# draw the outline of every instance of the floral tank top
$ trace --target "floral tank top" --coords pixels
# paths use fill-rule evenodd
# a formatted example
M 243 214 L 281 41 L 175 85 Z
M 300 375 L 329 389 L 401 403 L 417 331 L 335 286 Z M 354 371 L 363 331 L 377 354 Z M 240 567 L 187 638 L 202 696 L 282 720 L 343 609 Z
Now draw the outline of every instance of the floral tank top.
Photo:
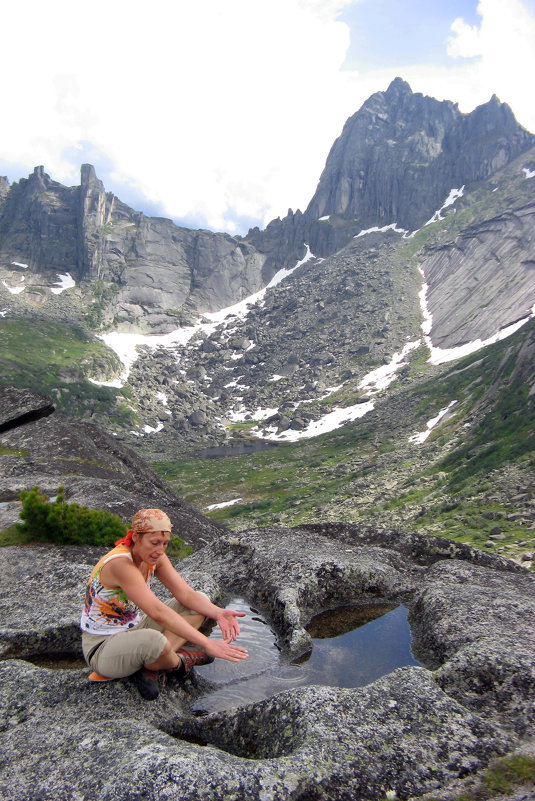
M 140 621 L 139 608 L 131 601 L 120 587 L 111 588 L 103 585 L 100 579 L 101 569 L 111 560 L 117 558 L 128 558 L 133 561 L 129 548 L 124 545 L 118 545 L 98 562 L 91 574 L 86 588 L 84 609 L 81 618 L 80 625 L 83 632 L 101 636 L 111 635 L 135 627 Z M 149 566 L 146 582 L 149 587 L 154 573 L 154 566 Z

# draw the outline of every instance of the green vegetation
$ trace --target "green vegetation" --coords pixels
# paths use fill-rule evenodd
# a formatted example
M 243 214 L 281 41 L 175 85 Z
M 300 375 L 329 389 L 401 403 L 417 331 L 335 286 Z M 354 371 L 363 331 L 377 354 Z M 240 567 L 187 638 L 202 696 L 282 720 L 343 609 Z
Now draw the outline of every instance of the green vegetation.
M 23 458 L 28 457 L 29 453 L 26 449 L 20 450 L 22 449 L 16 449 L 0 444 L 0 455 L 10 455 L 17 456 Z
M 390 389 L 384 407 L 378 399 L 374 412 L 332 433 L 247 454 L 206 460 L 195 458 L 155 463 L 156 470 L 188 501 L 205 513 L 208 505 L 241 499 L 238 503 L 208 512 L 208 516 L 238 529 L 280 523 L 294 525 L 321 520 L 343 520 L 368 525 L 401 528 L 446 537 L 510 557 L 535 549 L 535 532 L 530 526 L 530 487 L 535 481 L 535 397 L 528 396 L 533 380 L 528 344 L 535 336 L 535 323 L 530 323 L 511 337 L 455 363 L 423 371 L 422 349 L 413 353 L 409 370 Z M 456 403 L 423 444 L 409 443 L 409 438 L 452 401 Z M 249 423 L 235 426 L 245 436 Z M 347 399 L 341 391 L 338 404 Z
M 130 392 L 126 389 L 120 390 L 90 383 L 85 376 L 116 375 L 122 368 L 116 355 L 101 342 L 78 326 L 66 324 L 58 325 L 50 321 L 24 318 L 0 318 L 0 371 L 2 383 L 28 389 L 51 397 L 59 412 L 75 417 L 83 417 L 88 410 L 92 416 L 101 416 L 118 425 L 131 426 L 134 421 L 133 414 L 124 402 Z
M 512 794 L 517 789 L 535 783 L 535 758 L 526 755 L 516 754 L 495 761 L 481 776 L 475 779 L 471 778 L 466 781 L 467 788 L 457 794 L 448 795 L 448 801 L 488 801 L 496 796 L 506 796 Z M 429 801 L 433 801 L 432 797 L 428 797 Z
M 0 546 L 27 544 L 38 542 L 53 543 L 64 545 L 114 546 L 115 541 L 125 536 L 127 527 L 118 515 L 105 510 L 93 510 L 75 503 L 66 503 L 63 488 L 59 486 L 55 500 L 49 500 L 37 486 L 29 491 L 22 491 L 20 495 L 21 505 L 20 519 L 23 521 L 0 533 Z M 181 559 L 191 554 L 193 549 L 185 544 L 180 537 L 172 535 L 167 551 L 169 555 Z
M 116 299 L 119 292 L 118 284 L 105 282 L 101 280 L 97 280 L 92 285 L 92 301 L 89 306 L 86 319 L 91 328 L 98 330 L 102 327 L 105 321 L 105 315 L 108 308 Z
M 65 503 L 63 487 L 59 487 L 55 500 L 51 503 L 37 486 L 29 491 L 22 491 L 20 497 L 22 504 L 20 515 L 22 522 L 14 526 L 27 540 L 39 542 L 53 542 L 61 545 L 70 544 L 111 545 L 126 534 L 126 526 L 116 514 L 102 510 L 93 510 L 75 503 Z

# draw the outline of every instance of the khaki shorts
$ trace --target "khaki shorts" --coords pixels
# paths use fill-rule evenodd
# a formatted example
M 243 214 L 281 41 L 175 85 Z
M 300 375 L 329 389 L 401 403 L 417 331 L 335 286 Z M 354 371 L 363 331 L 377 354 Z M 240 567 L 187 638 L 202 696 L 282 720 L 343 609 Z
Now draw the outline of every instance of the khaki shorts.
M 145 615 L 138 625 L 131 629 L 105 636 L 82 633 L 82 647 L 84 658 L 91 669 L 104 676 L 111 678 L 121 678 L 133 674 L 145 664 L 150 664 L 156 661 L 163 651 L 167 643 L 162 627 L 149 617 Z M 174 598 L 165 604 L 185 618 L 190 615 L 200 614 L 185 607 Z

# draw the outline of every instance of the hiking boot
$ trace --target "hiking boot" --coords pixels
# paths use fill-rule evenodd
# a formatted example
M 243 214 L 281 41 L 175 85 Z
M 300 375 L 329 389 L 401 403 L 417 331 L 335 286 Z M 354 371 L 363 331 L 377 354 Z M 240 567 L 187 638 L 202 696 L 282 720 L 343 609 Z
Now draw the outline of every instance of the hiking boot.
M 205 652 L 199 649 L 183 648 L 177 652 L 180 659 L 179 665 L 175 668 L 169 671 L 169 675 L 176 678 L 182 682 L 189 674 L 194 667 L 206 664 L 210 664 L 214 661 L 214 657 L 210 656 Z
M 132 678 L 141 696 L 147 700 L 153 700 L 158 697 L 160 689 L 159 684 L 162 677 L 158 671 L 153 671 L 143 667 L 134 674 L 133 674 Z

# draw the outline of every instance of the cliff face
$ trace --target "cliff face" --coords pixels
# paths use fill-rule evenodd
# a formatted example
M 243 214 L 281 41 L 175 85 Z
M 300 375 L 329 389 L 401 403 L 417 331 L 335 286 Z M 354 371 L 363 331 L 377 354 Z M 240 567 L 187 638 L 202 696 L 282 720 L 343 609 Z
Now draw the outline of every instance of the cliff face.
M 6 180 L 3 186 L 3 202 L 0 208 L 0 261 L 8 265 L 14 262 L 26 264 L 31 271 L 48 272 L 63 272 L 76 270 L 78 262 L 77 188 L 69 188 L 51 180 L 41 165 L 35 169 L 28 179 L 23 179 L 9 188 Z
M 469 114 L 463 115 L 454 104 L 448 101 L 441 102 L 411 91 L 407 83 L 398 78 L 392 82 L 387 91 L 373 94 L 359 111 L 347 121 L 340 137 L 333 145 L 314 196 L 304 214 L 310 221 L 334 214 L 359 221 L 361 229 L 395 223 L 408 230 L 420 228 L 443 203 L 452 189 L 487 177 L 534 144 L 535 138 L 517 124 L 510 109 L 495 97 Z
M 433 317 L 432 340 L 437 347 L 454 347 L 478 339 L 487 340 L 503 327 L 528 316 L 535 301 L 535 282 L 533 273 L 535 248 L 535 205 L 531 202 L 518 209 L 505 212 L 466 229 L 452 241 L 428 250 L 423 256 L 420 266 L 425 275 L 428 287 L 427 302 Z
M 216 311 L 238 302 L 262 288 L 281 267 L 293 267 L 305 254 L 307 244 L 316 256 L 325 258 L 339 251 L 363 229 L 395 223 L 408 231 L 422 227 L 442 205 L 452 190 L 487 178 L 535 144 L 535 138 L 517 124 L 509 108 L 494 98 L 468 115 L 462 114 L 455 104 L 413 93 L 408 85 L 397 77 L 385 92 L 376 92 L 346 124 L 329 155 L 316 192 L 305 213 L 290 210 L 284 219 L 275 219 L 262 231 L 253 228 L 244 239 L 210 231 L 184 229 L 165 219 L 148 217 L 130 208 L 105 189 L 91 165 L 82 165 L 80 187 L 65 187 L 51 180 L 42 167 L 36 167 L 32 175 L 10 187 L 6 179 L 0 179 L 0 270 L 19 270 L 26 264 L 35 288 L 34 302 L 42 306 L 58 273 L 70 273 L 85 293 L 95 294 L 104 311 L 98 321 L 112 323 L 115 329 L 165 333 L 194 318 L 198 312 Z
M 361 230 L 393 224 L 410 231 L 421 228 L 443 204 L 451 190 L 488 177 L 534 145 L 535 137 L 518 125 L 511 110 L 495 97 L 469 114 L 462 114 L 453 102 L 436 100 L 411 91 L 409 85 L 397 77 L 385 92 L 377 92 L 345 123 L 342 133 L 332 146 L 315 193 L 304 213 L 289 211 L 286 217 L 271 222 L 263 232 L 253 228 L 245 238 L 266 256 L 265 273 L 270 275 L 280 266 L 290 266 L 303 254 L 305 241 L 316 256 L 327 257 L 344 247 Z
M 51 180 L 42 167 L 36 167 L 32 175 L 10 187 L 5 178 L 0 185 L 0 265 L 8 270 L 25 265 L 42 293 L 55 282 L 58 273 L 67 273 L 88 289 L 97 279 L 113 287 L 114 304 L 109 314 L 113 316 L 115 325 L 153 331 L 176 329 L 178 319 L 192 311 L 213 311 L 231 304 L 255 292 L 263 285 L 262 270 L 265 258 L 250 245 L 223 233 L 181 228 L 167 219 L 151 218 L 133 210 L 106 190 L 90 164 L 81 167 L 81 186 L 65 187 Z

